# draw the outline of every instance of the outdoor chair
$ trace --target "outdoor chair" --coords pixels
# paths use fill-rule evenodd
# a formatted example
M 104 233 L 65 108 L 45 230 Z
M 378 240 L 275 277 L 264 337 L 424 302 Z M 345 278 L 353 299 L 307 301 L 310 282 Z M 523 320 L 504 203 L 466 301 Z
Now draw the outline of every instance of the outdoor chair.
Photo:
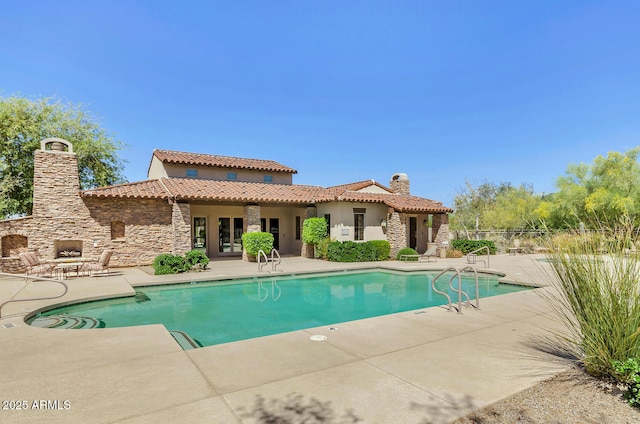
M 51 276 L 54 268 L 56 264 L 48 263 L 42 263 L 39 259 L 35 252 L 24 252 L 19 254 L 21 261 L 25 268 L 25 275 L 28 276 L 37 276 L 35 277 Z
M 93 273 L 98 271 L 103 275 L 106 269 L 107 275 L 110 275 L 109 267 L 109 263 L 110 259 L 114 252 L 113 250 L 104 250 L 101 255 L 99 259 L 96 261 L 85 262 L 82 267 L 81 270 L 82 273 L 86 273 L 89 275 L 93 275 Z
M 513 242 L 513 246 L 508 248 L 508 250 L 509 254 L 514 255 L 519 254 L 517 253 L 522 253 L 522 250 L 520 244 L 520 240 L 518 239 L 514 239 Z
M 437 246 L 430 246 L 424 253 L 420 255 L 419 260 L 420 261 L 426 259 L 427 262 L 430 262 L 430 258 L 434 257 L 434 261 L 437 261 Z

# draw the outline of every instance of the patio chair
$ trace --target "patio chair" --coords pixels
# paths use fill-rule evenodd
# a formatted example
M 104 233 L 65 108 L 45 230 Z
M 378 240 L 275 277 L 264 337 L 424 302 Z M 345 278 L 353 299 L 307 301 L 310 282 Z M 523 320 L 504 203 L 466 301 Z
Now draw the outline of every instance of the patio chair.
M 86 273 L 90 276 L 99 271 L 102 275 L 106 269 L 107 275 L 110 275 L 109 264 L 110 259 L 114 252 L 113 250 L 104 250 L 98 260 L 89 262 L 85 262 L 81 268 L 80 272 Z
M 520 244 L 520 240 L 518 239 L 514 239 L 513 242 L 513 246 L 508 248 L 508 250 L 509 254 L 514 255 L 519 254 L 517 253 L 522 253 L 522 250 Z
M 52 272 L 56 264 L 48 263 L 42 263 L 39 259 L 35 252 L 23 252 L 19 254 L 20 259 L 25 268 L 25 276 L 30 276 L 32 275 L 38 277 L 48 276 L 52 276 Z
M 424 253 L 420 255 L 419 260 L 420 261 L 424 260 L 425 258 L 427 262 L 430 262 L 430 258 L 433 257 L 435 262 L 436 260 L 437 262 L 437 246 L 430 246 Z

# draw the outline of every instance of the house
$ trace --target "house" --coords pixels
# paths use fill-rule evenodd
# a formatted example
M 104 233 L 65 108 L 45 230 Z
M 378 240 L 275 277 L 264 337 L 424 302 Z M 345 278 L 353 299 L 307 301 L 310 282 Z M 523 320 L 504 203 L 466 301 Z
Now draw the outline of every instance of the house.
M 107 247 L 116 251 L 111 263 L 122 266 L 149 264 L 160 253 L 182 254 L 194 248 L 201 249 L 212 259 L 229 256 L 242 256 L 241 236 L 244 232 L 267 231 L 273 234 L 275 248 L 283 255 L 309 255 L 312 250 L 301 241 L 302 223 L 309 217 L 325 217 L 329 225 L 330 238 L 341 241 L 361 241 L 383 239 L 390 241 L 393 257 L 401 248 L 409 246 L 423 252 L 429 243 L 448 242 L 448 214 L 453 211 L 439 202 L 411 195 L 409 177 L 400 173 L 392 175 L 388 188 L 370 179 L 328 188 L 293 184 L 293 176 L 298 171 L 274 161 L 154 149 L 148 171 L 148 180 L 80 191 L 78 163 L 72 144 L 59 138 L 42 140 L 40 148 L 34 154 L 34 187 L 33 214 L 28 217 L 0 221 L 1 264 L 4 270 L 17 266 L 15 259 L 22 250 L 36 250 L 46 259 L 56 258 L 63 252 L 73 250 L 85 256 L 97 256 Z

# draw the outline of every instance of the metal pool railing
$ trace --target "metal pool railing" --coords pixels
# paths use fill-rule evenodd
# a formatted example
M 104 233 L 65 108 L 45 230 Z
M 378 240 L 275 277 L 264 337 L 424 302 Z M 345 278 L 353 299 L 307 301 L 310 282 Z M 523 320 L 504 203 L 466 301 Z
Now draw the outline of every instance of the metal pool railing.
M 432 290 L 436 293 L 443 295 L 447 298 L 448 304 L 448 310 L 451 311 L 454 307 L 458 314 L 462 314 L 462 300 L 464 296 L 466 299 L 466 306 L 473 306 L 477 309 L 480 310 L 479 301 L 479 291 L 478 274 L 475 268 L 469 266 L 461 269 L 452 267 L 444 270 L 434 277 L 432 281 Z M 470 271 L 474 273 L 475 279 L 475 299 L 476 305 L 471 305 L 469 294 L 462 290 L 462 279 L 461 274 L 466 271 Z M 452 300 L 448 293 L 438 290 L 435 286 L 437 279 L 449 272 L 455 272 L 449 279 L 449 289 L 458 294 L 457 304 L 458 304 L 457 308 L 452 305 Z M 457 278 L 458 282 L 458 287 L 453 287 L 453 280 Z

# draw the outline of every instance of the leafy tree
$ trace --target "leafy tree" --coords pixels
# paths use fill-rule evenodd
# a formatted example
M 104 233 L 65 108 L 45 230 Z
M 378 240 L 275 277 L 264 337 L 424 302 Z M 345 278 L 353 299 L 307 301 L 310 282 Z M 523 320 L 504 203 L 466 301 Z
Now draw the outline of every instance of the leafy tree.
M 33 180 L 33 153 L 39 146 L 42 139 L 53 137 L 63 138 L 72 143 L 78 158 L 81 189 L 85 189 L 125 182 L 123 174 L 123 160 L 118 157 L 117 152 L 123 148 L 122 144 L 98 125 L 94 117 L 80 105 L 64 105 L 58 100 L 43 98 L 32 100 L 21 97 L 0 97 L 0 220 L 12 216 L 28 215 L 32 212 Z
M 515 229 L 530 228 L 536 225 L 539 221 L 539 212 L 538 208 L 541 202 L 540 196 L 534 194 L 533 186 L 524 184 L 518 187 L 507 187 L 503 190 L 498 192 L 493 207 L 484 214 L 483 219 L 485 228 L 508 229 Z
M 470 229 L 475 229 L 476 231 L 485 226 L 484 217 L 486 213 L 494 208 L 498 195 L 510 189 L 511 183 L 502 183 L 498 184 L 486 182 L 476 187 L 467 180 L 465 186 L 454 198 L 454 205 L 455 213 L 452 217 L 450 225 L 453 230 L 462 229 L 467 232 L 468 238 Z
M 624 153 L 614 152 L 608 152 L 606 157 L 600 155 L 595 158 L 592 165 L 582 164 L 568 166 L 567 175 L 559 177 L 556 183 L 559 191 L 553 196 L 549 213 L 549 226 L 554 227 L 577 227 L 581 221 L 593 227 L 597 227 L 599 222 L 615 222 L 623 216 L 631 217 L 636 223 L 640 223 L 640 166 L 638 162 L 640 147 L 635 147 Z

